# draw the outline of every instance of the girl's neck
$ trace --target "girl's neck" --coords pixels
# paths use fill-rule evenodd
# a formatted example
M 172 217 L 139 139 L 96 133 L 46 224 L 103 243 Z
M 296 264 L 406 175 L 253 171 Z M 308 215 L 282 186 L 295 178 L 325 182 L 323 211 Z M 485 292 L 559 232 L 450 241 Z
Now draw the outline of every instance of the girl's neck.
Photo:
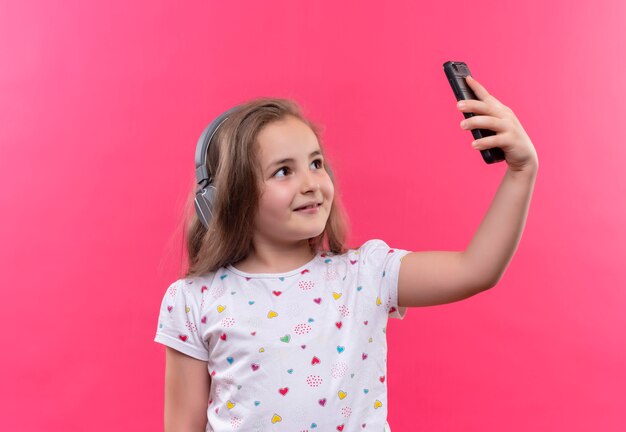
M 235 268 L 243 272 L 250 273 L 284 273 L 300 267 L 308 263 L 316 256 L 312 251 L 307 240 L 293 248 L 285 248 L 267 245 L 256 245 L 247 257 L 233 265 Z

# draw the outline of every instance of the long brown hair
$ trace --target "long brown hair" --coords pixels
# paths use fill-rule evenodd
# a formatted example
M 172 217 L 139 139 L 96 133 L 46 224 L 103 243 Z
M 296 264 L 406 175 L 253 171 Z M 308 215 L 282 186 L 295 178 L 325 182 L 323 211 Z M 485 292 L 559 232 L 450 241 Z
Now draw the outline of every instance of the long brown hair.
M 213 216 L 207 230 L 195 214 L 193 202 L 197 188 L 195 184 L 187 203 L 187 237 L 188 269 L 183 277 L 192 277 L 215 271 L 223 266 L 236 263 L 247 257 L 252 248 L 255 215 L 258 209 L 260 176 L 258 134 L 267 124 L 292 116 L 307 124 L 316 135 L 324 158 L 324 166 L 334 185 L 335 191 L 330 213 L 324 230 L 318 237 L 308 239 L 312 253 L 322 250 L 338 254 L 346 252 L 347 248 L 345 244 L 349 223 L 327 158 L 324 152 L 321 130 L 316 124 L 304 116 L 299 105 L 291 99 L 261 97 L 249 101 L 239 106 L 218 129 L 210 144 L 207 159 L 207 168 L 214 178 L 213 184 L 216 188 L 212 208 Z

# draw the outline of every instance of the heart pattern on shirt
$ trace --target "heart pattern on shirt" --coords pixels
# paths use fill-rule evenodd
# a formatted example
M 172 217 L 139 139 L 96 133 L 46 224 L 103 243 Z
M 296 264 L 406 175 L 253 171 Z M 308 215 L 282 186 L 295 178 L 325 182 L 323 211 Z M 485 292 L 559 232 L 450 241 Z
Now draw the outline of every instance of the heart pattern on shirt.
M 247 404 L 251 402 L 256 406 L 261 405 L 261 399 L 254 400 L 253 397 L 246 397 L 253 400 L 248 400 L 248 402 L 244 403 L 245 399 L 237 399 L 237 394 L 238 394 L 240 398 L 246 393 L 236 393 L 237 389 L 241 390 L 245 386 L 248 392 L 254 387 L 250 386 L 247 386 L 247 382 L 243 378 L 245 371 L 242 375 L 240 370 L 229 369 L 223 362 L 225 358 L 227 365 L 235 365 L 235 360 L 240 365 L 242 361 L 250 366 L 252 373 L 259 373 L 253 377 L 254 380 L 266 379 L 263 374 L 268 375 L 268 365 L 267 362 L 272 362 L 272 367 L 277 358 L 274 354 L 281 344 L 275 343 L 276 339 L 274 339 L 277 335 L 280 342 L 285 344 L 289 344 L 293 338 L 294 342 L 294 345 L 300 346 L 303 351 L 308 345 L 301 342 L 310 342 L 312 348 L 308 358 L 310 361 L 310 365 L 300 363 L 294 364 L 295 368 L 287 364 L 285 368 L 280 368 L 282 376 L 277 382 L 278 385 L 282 384 L 284 387 L 272 386 L 277 389 L 279 393 L 289 404 L 296 396 L 300 397 L 300 393 L 301 389 L 296 386 L 298 378 L 303 379 L 301 378 L 307 377 L 306 381 L 311 388 L 320 387 L 322 383 L 326 384 L 330 376 L 325 375 L 331 371 L 326 371 L 326 369 L 333 365 L 333 378 L 337 379 L 342 378 L 342 381 L 333 381 L 342 387 L 335 387 L 336 397 L 333 394 L 329 399 L 325 398 L 318 399 L 318 404 L 322 407 L 333 410 L 339 409 L 336 404 L 341 401 L 345 404 L 347 401 L 348 405 L 341 407 L 341 414 L 347 418 L 357 409 L 357 401 L 364 400 L 368 400 L 368 408 L 373 414 L 372 405 L 375 410 L 384 406 L 381 400 L 386 400 L 379 396 L 381 393 L 384 397 L 386 395 L 377 388 L 372 388 L 373 384 L 370 379 L 363 381 L 359 381 L 359 378 L 363 378 L 366 375 L 373 375 L 373 380 L 375 380 L 377 369 L 364 369 L 367 363 L 362 363 L 360 366 L 354 363 L 355 358 L 358 357 L 358 351 L 361 351 L 361 357 L 363 361 L 367 360 L 371 354 L 372 358 L 369 363 L 378 365 L 379 360 L 377 355 L 375 355 L 378 346 L 370 345 L 371 349 L 366 352 L 362 351 L 365 340 L 362 336 L 366 337 L 369 343 L 373 343 L 373 338 L 369 335 L 379 335 L 378 331 L 381 329 L 378 318 L 374 319 L 374 315 L 378 316 L 381 314 L 374 309 L 386 309 L 388 314 L 397 313 L 399 309 L 391 304 L 391 297 L 387 297 L 387 293 L 384 293 L 380 284 L 376 285 L 375 283 L 349 287 L 351 291 L 345 290 L 347 286 L 342 285 L 342 279 L 344 282 L 349 274 L 352 277 L 349 273 L 355 270 L 348 270 L 353 266 L 356 266 L 354 268 L 363 268 L 365 272 L 368 268 L 367 265 L 370 261 L 370 255 L 363 255 L 368 258 L 361 263 L 360 267 L 356 267 L 357 262 L 358 264 L 360 259 L 350 259 L 349 261 L 351 265 L 346 267 L 345 265 L 346 261 L 341 261 L 343 265 L 335 266 L 334 260 L 329 258 L 324 261 L 329 265 L 326 274 L 325 272 L 326 278 L 323 280 L 336 285 L 330 285 L 326 286 L 328 290 L 323 292 L 319 290 L 319 286 L 316 286 L 316 277 L 308 276 L 300 280 L 293 281 L 293 277 L 299 278 L 301 276 L 295 275 L 289 275 L 289 277 L 274 278 L 274 288 L 278 288 L 280 285 L 278 281 L 283 282 L 289 280 L 289 286 L 287 283 L 283 284 L 281 289 L 268 289 L 265 294 L 259 294 L 261 291 L 256 292 L 254 300 L 250 299 L 248 292 L 243 290 L 256 288 L 256 286 L 251 283 L 244 286 L 241 285 L 242 289 L 238 289 L 239 287 L 231 283 L 232 280 L 239 279 L 239 275 L 230 275 L 230 279 L 226 281 L 228 275 L 225 274 L 221 275 L 220 280 L 225 282 L 216 281 L 213 286 L 207 284 L 201 285 L 199 292 L 196 285 L 195 291 L 190 288 L 184 287 L 185 293 L 188 297 L 183 297 L 179 294 L 176 298 L 171 292 L 167 293 L 178 300 L 175 301 L 181 302 L 184 298 L 185 303 L 176 303 L 168 305 L 164 305 L 164 312 L 166 306 L 168 315 L 169 320 L 175 320 L 177 316 L 183 316 L 183 319 L 187 320 L 185 324 L 189 333 L 186 334 L 181 332 L 185 331 L 181 325 L 180 332 L 171 335 L 175 337 L 177 336 L 181 341 L 190 343 L 192 347 L 197 348 L 199 347 L 198 343 L 210 342 L 206 339 L 209 330 L 212 331 L 216 326 L 227 327 L 231 328 L 231 337 L 233 337 L 234 344 L 218 344 L 216 349 L 221 352 L 225 352 L 233 355 L 218 357 L 212 360 L 210 374 L 213 378 L 217 376 L 216 382 L 220 384 L 220 378 L 227 381 L 232 379 L 236 382 L 229 382 L 229 384 L 235 388 L 235 396 L 230 395 L 230 400 L 227 399 L 225 405 L 222 398 L 222 401 L 217 400 L 216 405 L 226 406 L 228 410 L 232 410 L 232 414 L 229 414 L 231 427 L 235 428 L 241 425 L 243 426 L 250 423 L 243 423 L 246 421 L 245 416 L 241 410 Z M 310 296 L 305 300 L 312 299 L 317 305 L 321 305 L 323 298 L 320 296 L 314 297 L 315 294 L 322 295 L 326 295 L 326 292 L 330 292 L 337 303 L 326 303 L 323 310 L 310 305 L 309 310 L 312 306 L 317 312 L 307 310 L 301 302 L 299 308 L 294 301 L 294 294 L 301 296 Z M 352 338 L 352 332 L 358 332 L 358 326 L 354 328 L 354 324 L 360 320 L 365 326 L 368 326 L 370 320 L 362 319 L 369 317 L 364 313 L 368 312 L 371 316 L 372 324 L 369 329 L 360 329 L 363 330 L 367 330 L 367 334 L 358 337 L 358 345 L 356 344 L 357 338 Z M 251 316 L 256 312 L 256 320 L 251 319 L 246 321 L 245 317 L 240 317 L 236 314 L 241 310 L 241 302 L 245 305 L 246 301 L 250 307 L 251 306 L 256 305 L 257 301 L 261 305 L 265 305 L 265 307 L 261 306 L 260 311 L 258 306 L 244 308 L 251 312 L 245 312 Z M 260 342 L 255 346 L 250 347 L 245 351 L 240 350 L 241 344 L 245 344 L 245 339 L 248 338 L 248 342 L 252 341 L 251 337 L 257 335 L 257 331 L 250 331 L 253 328 L 257 328 L 259 335 L 255 340 Z M 275 411 L 271 417 L 272 424 L 283 422 L 286 425 L 292 426 L 293 419 L 289 415 L 289 420 L 285 423 L 286 418 L 282 418 L 281 414 Z M 337 354 L 328 356 L 329 353 L 318 349 L 319 342 L 322 344 L 331 345 L 327 348 L 331 348 L 334 344 L 337 350 Z M 198 305 L 196 306 L 191 303 L 187 303 L 191 300 L 188 295 L 191 291 L 196 296 L 202 295 L 202 305 L 198 300 Z M 345 424 L 334 424 L 331 426 L 323 422 L 321 424 L 323 428 L 332 429 L 333 427 L 340 432 L 345 430 Z M 222 297 L 221 304 L 217 304 L 215 300 L 222 296 L 226 292 L 231 292 L 231 295 L 239 297 L 240 304 L 233 303 L 236 297 L 230 298 Z M 254 354 L 254 350 L 258 348 L 258 353 L 264 353 L 266 349 L 261 345 L 263 344 L 267 349 L 268 353 L 263 356 L 255 355 L 259 357 L 251 362 L 246 362 L 246 360 L 250 359 L 250 354 Z M 219 335 L 219 340 L 226 342 L 228 338 L 227 334 L 218 330 L 212 334 L 212 337 Z M 377 396 L 380 398 L 371 403 L 371 399 L 363 399 L 365 394 L 367 396 L 371 388 L 373 391 L 373 396 Z M 329 326 L 335 325 L 336 329 L 335 331 L 337 336 L 330 337 L 327 331 Z M 320 423 L 313 422 L 306 425 L 309 425 L 309 430 L 314 429 L 319 429 Z M 378 278 L 386 276 L 385 268 L 383 267 L 380 272 L 376 272 L 375 274 Z M 167 331 L 167 323 L 162 318 L 159 322 L 159 329 L 165 328 Z M 297 357 L 297 352 L 294 358 L 291 350 L 289 355 L 283 356 L 281 360 L 289 360 Z M 308 375 L 307 368 L 315 367 L 316 373 L 315 375 Z M 378 377 L 379 384 L 375 384 L 379 386 L 385 383 L 385 375 Z M 289 291 L 292 286 L 291 280 L 301 288 L 296 291 L 293 290 Z M 336 316 L 334 310 L 332 311 L 325 309 L 335 304 L 336 306 L 338 314 Z M 201 329 L 197 328 L 194 324 L 194 318 L 198 324 L 198 320 L 204 325 Z M 373 303 L 375 302 L 377 306 L 383 305 L 382 298 L 386 300 L 384 308 L 374 308 Z M 372 303 L 367 304 L 360 308 L 362 300 L 357 299 L 366 299 Z M 240 327 L 241 322 L 251 326 L 250 330 Z M 313 336 L 312 340 L 304 338 L 304 335 L 308 334 L 310 331 Z M 264 313 L 267 313 L 267 319 L 272 321 L 260 321 L 259 318 L 262 319 Z M 300 431 L 308 428 L 304 425 L 299 426 L 295 428 Z M 310 272 L 309 269 L 305 269 L 300 272 L 302 276 Z M 367 383 L 368 387 L 364 388 L 366 386 L 352 387 L 361 383 Z M 377 337 L 377 344 L 380 344 L 383 339 L 382 334 L 381 337 Z M 296 320 L 293 318 L 298 315 L 298 311 L 301 311 L 300 319 Z M 307 312 L 311 315 L 315 316 L 317 318 L 310 317 L 305 321 Z M 204 292 L 211 291 L 212 296 L 205 296 Z M 245 277 L 246 281 L 252 281 L 257 278 L 253 278 Z M 276 332 L 276 328 L 281 328 L 282 325 L 283 332 Z M 263 364 L 265 373 L 264 371 L 259 372 L 261 364 Z M 321 364 L 321 358 L 325 358 L 325 366 Z M 325 326 L 326 333 L 320 332 L 320 330 Z M 189 285 L 194 282 L 191 279 L 186 281 Z M 383 325 L 382 330 L 385 335 L 386 333 L 386 329 Z M 220 407 L 215 407 L 215 412 L 218 413 Z M 366 427 L 367 423 L 361 423 L 362 428 Z M 268 415 L 264 420 L 266 422 L 270 420 Z M 357 380 L 350 380 L 346 378 L 355 378 L 356 375 Z M 213 399 L 211 399 L 208 404 L 212 406 Z M 217 318 L 218 314 L 223 314 L 220 316 L 226 318 Z M 288 349 L 285 345 L 284 351 L 286 354 Z M 345 336 L 340 339 L 338 338 L 343 333 Z M 336 345 L 332 342 L 338 342 L 342 345 Z M 217 366 L 217 371 L 213 370 L 213 366 Z M 266 302 L 269 297 L 271 297 L 271 302 Z M 340 354 L 343 361 L 338 361 Z M 238 291 L 230 291 L 228 290 L 234 288 Z M 285 329 L 291 332 L 289 333 L 284 333 Z M 328 411 L 329 416 L 335 414 Z M 267 405 L 267 401 L 263 400 L 265 405 Z M 185 314 L 182 314 L 182 309 L 184 309 Z M 197 332 L 197 337 L 192 334 Z M 213 350 L 214 345 L 209 345 Z M 209 412 L 212 416 L 213 409 Z M 389 250 L 389 254 L 393 252 L 393 250 Z M 179 287 L 179 291 L 183 291 L 184 290 Z M 319 421 L 322 419 L 311 419 L 314 420 Z M 356 315 L 357 321 L 353 320 Z M 173 312 L 179 312 L 176 314 L 171 314 Z M 243 384 L 243 386 L 237 382 L 239 381 Z M 285 328 L 286 325 L 291 327 L 289 328 Z M 269 373 L 276 374 L 276 372 L 269 372 Z M 361 280 L 365 283 L 365 278 Z M 270 295 L 267 297 L 262 297 L 265 295 Z M 192 315 L 192 309 L 194 309 L 194 313 Z M 284 375 L 285 371 L 289 375 Z M 256 395 L 257 399 L 261 395 Z M 237 322 L 233 321 L 236 317 Z M 337 321 L 338 317 L 342 320 Z M 267 286 L 272 287 L 269 283 Z M 319 261 L 316 265 L 320 265 Z M 378 296 L 376 295 L 376 291 L 378 292 Z M 341 330 L 341 332 L 337 332 L 337 330 Z M 348 334 L 344 333 L 348 330 Z M 362 389 L 362 393 L 358 391 Z M 223 409 L 221 413 L 225 413 Z M 217 309 L 217 314 L 214 313 Z M 195 311 L 199 312 L 196 315 Z M 361 410 L 364 407 L 360 406 Z M 358 254 L 359 250 L 355 253 Z M 307 321 L 310 325 L 306 324 Z M 354 281 L 355 279 L 349 279 Z M 356 294 L 358 291 L 360 294 Z M 221 368 L 226 370 L 220 370 Z M 353 371 L 358 373 L 352 373 Z M 290 385 L 284 385 L 290 383 Z M 265 426 L 267 429 L 268 425 Z M 224 284 L 222 288 L 222 283 Z M 361 368 L 363 368 L 361 373 Z

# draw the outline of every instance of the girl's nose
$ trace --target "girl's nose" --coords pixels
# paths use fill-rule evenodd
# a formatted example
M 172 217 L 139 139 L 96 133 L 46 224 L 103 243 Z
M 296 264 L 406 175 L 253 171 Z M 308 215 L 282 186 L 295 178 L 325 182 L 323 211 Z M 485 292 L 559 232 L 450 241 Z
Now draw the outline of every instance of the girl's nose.
M 306 173 L 308 174 L 304 174 L 304 178 L 303 180 L 302 187 L 304 191 L 314 190 L 318 190 L 320 187 L 319 181 L 310 173 Z

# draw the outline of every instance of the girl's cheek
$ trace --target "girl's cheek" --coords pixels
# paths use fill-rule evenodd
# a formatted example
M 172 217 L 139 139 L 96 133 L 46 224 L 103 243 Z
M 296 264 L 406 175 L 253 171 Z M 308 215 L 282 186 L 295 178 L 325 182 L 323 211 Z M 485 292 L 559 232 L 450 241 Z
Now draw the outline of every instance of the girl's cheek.
M 330 195 L 334 194 L 334 186 L 329 176 L 327 174 L 326 184 L 326 188 Z
M 282 187 L 274 191 L 273 196 L 276 201 L 289 203 L 292 199 L 295 192 L 292 187 L 290 187 L 287 185 L 281 185 Z

